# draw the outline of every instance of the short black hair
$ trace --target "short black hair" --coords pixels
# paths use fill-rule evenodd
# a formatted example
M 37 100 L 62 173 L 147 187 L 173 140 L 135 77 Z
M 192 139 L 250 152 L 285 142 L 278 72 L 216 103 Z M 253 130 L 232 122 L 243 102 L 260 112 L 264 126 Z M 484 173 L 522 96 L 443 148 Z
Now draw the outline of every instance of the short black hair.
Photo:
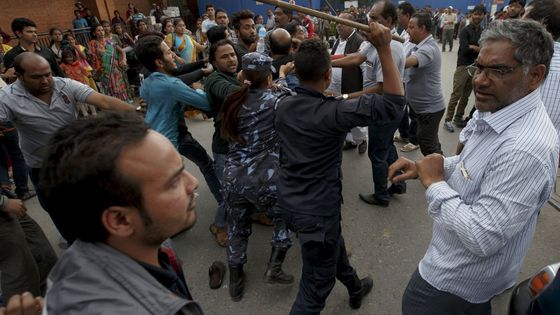
M 486 14 L 486 9 L 484 5 L 480 4 L 478 5 L 477 5 L 472 9 L 471 13 L 479 13 Z
M 328 46 L 324 41 L 317 39 L 308 39 L 301 43 L 297 52 L 294 57 L 296 73 L 300 80 L 306 82 L 319 80 L 331 67 L 331 62 L 330 55 L 328 51 Z
M 207 32 L 207 38 L 210 44 L 212 44 L 220 40 L 225 39 L 227 38 L 226 27 L 222 25 L 218 25 L 211 27 Z
M 210 4 L 208 4 L 205 6 L 205 10 L 207 10 L 209 8 L 214 8 L 214 5 Z
M 417 23 L 418 27 L 424 27 L 427 32 L 431 32 L 432 28 L 432 18 L 429 13 L 422 12 L 418 12 L 420 13 L 416 13 L 411 17 L 417 19 Z
M 232 22 L 232 25 L 235 30 L 239 30 L 240 28 L 240 21 L 246 19 L 253 19 L 254 15 L 252 11 L 248 10 L 243 10 L 237 12 L 233 14 L 231 24 Z
M 63 233 L 87 242 L 105 242 L 109 234 L 102 222 L 102 213 L 111 206 L 134 207 L 138 209 L 146 225 L 150 225 L 151 221 L 144 207 L 141 187 L 118 169 L 117 162 L 123 150 L 129 146 L 139 143 L 147 136 L 149 128 L 142 118 L 134 113 L 123 113 L 105 112 L 95 118 L 75 121 L 58 130 L 50 141 L 46 158 L 41 169 L 39 186 L 44 189 L 47 203 L 65 219 L 66 229 Z
M 215 11 L 215 16 L 217 16 L 217 14 L 223 12 L 226 16 L 228 15 L 226 11 L 224 9 L 220 8 L 216 10 Z
M 276 6 L 275 7 L 275 8 L 273 12 L 278 8 L 280 8 L 284 14 L 291 16 L 293 16 L 293 11 L 287 8 Z
M 386 19 L 391 18 L 392 24 L 393 26 L 397 21 L 397 8 L 391 1 L 385 0 L 381 0 L 376 2 L 377 3 L 383 3 L 383 11 L 382 9 L 381 15 Z
M 532 7 L 530 11 L 527 14 L 527 18 L 535 20 L 543 24 L 546 28 L 548 32 L 552 35 L 553 39 L 558 40 L 560 36 L 560 3 L 556 0 L 534 0 L 528 5 Z
M 137 20 L 136 23 L 136 28 L 139 28 L 140 23 L 142 23 L 142 22 L 146 24 L 147 24 L 145 20 L 143 19 L 139 19 L 141 20 Z
M 523 7 L 525 6 L 525 0 L 510 0 L 508 4 L 508 6 L 514 4 L 518 3 L 519 4 Z
M 155 63 L 156 59 L 163 59 L 163 52 L 160 46 L 163 40 L 160 36 L 153 35 L 149 35 L 139 39 L 134 49 L 135 54 L 139 62 L 150 71 L 153 72 L 157 70 L 157 67 Z
M 209 55 L 209 62 L 212 64 L 215 60 L 216 62 L 216 57 L 215 55 L 218 48 L 222 46 L 229 45 L 235 50 L 234 45 L 230 40 L 226 39 L 222 39 L 217 41 L 210 46 Z
M 16 33 L 18 31 L 22 32 L 25 27 L 37 27 L 37 25 L 31 20 L 27 18 L 16 18 L 12 21 L 11 26 L 11 28 L 15 36 L 18 37 Z
M 286 24 L 283 28 L 292 36 L 292 39 L 296 35 L 298 30 L 298 26 L 301 25 L 299 22 L 294 19 Z
M 397 8 L 400 9 L 403 14 L 407 14 L 412 17 L 412 16 L 416 11 L 414 7 L 411 3 L 407 2 L 403 2 L 399 4 Z
M 101 20 L 100 23 L 102 26 L 105 25 L 111 25 L 111 23 L 107 20 Z

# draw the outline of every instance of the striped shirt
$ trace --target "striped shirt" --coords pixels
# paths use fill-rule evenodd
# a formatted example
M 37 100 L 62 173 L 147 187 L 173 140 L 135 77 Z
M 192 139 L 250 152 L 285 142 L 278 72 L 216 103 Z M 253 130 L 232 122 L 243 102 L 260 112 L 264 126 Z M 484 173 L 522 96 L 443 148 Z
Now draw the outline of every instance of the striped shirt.
M 515 282 L 534 233 L 539 210 L 548 199 L 554 185 L 560 149 L 558 135 L 547 114 L 541 101 L 539 91 L 536 90 L 516 102 L 494 113 L 477 111 L 469 124 L 471 134 L 465 136 L 465 147 L 459 156 L 445 158 L 445 180 L 432 184 L 426 191 L 429 215 L 434 219 L 432 240 L 425 255 L 419 265 L 419 272 L 425 280 L 437 289 L 456 295 L 472 303 L 483 303 L 512 286 Z
M 540 87 L 541 95 L 544 105 L 557 131 L 560 133 L 560 42 L 554 42 L 554 53 L 552 58 L 548 75 L 542 86 Z

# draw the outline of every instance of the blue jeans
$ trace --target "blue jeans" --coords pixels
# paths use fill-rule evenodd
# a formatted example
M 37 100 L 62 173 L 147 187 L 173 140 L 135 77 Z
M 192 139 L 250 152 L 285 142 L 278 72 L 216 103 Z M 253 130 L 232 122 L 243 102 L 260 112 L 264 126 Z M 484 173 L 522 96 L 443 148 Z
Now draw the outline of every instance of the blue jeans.
M 21 196 L 28 192 L 28 170 L 22 153 L 19 146 L 19 142 L 16 129 L 11 131 L 4 132 L 0 139 L 0 144 L 2 148 L 0 151 L 0 183 L 3 185 L 9 184 L 9 180 L 7 160 L 9 156 L 12 163 L 14 183 L 16 187 L 15 192 L 17 196 Z
M 213 153 L 214 161 L 214 168 L 217 178 L 221 181 L 224 171 L 225 163 L 227 156 L 226 154 L 219 154 Z M 214 223 L 217 226 L 221 228 L 226 228 L 226 213 L 225 208 L 222 202 L 218 208 L 215 216 Z
M 401 121 L 401 119 L 397 119 L 393 121 L 374 124 L 368 127 L 369 137 L 368 156 L 370 159 L 372 165 L 372 169 L 374 186 L 374 195 L 380 200 L 389 200 L 390 196 L 387 190 L 387 185 L 388 167 L 398 159 L 397 151 L 393 143 L 393 135 L 398 128 Z M 394 185 L 402 186 L 406 185 L 403 181 Z

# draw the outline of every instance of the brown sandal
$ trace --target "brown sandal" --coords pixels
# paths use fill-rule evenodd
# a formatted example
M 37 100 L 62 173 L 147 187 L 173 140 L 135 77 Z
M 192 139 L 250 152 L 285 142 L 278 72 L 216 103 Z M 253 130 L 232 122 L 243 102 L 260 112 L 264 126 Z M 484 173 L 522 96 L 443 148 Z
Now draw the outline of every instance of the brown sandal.
M 214 261 L 210 267 L 209 270 L 209 285 L 211 289 L 218 289 L 221 287 L 224 276 L 226 271 L 226 267 L 224 263 L 220 261 Z

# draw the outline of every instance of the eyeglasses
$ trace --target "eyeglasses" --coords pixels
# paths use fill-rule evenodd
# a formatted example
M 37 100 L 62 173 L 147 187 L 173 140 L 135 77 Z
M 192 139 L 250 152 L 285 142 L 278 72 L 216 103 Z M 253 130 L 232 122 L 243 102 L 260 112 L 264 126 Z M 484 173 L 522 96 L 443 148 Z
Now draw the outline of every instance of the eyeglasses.
M 473 77 L 480 75 L 483 72 L 485 72 L 486 77 L 491 80 L 501 80 L 507 75 L 513 72 L 518 68 L 522 66 L 521 63 L 514 67 L 504 66 L 484 66 L 474 63 L 466 67 L 468 74 Z

